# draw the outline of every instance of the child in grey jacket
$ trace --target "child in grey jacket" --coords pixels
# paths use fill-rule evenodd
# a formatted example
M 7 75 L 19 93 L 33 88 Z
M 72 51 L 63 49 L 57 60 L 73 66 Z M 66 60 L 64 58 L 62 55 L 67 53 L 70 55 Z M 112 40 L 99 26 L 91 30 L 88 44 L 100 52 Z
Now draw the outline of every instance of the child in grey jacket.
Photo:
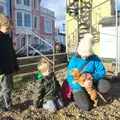
M 55 74 L 51 71 L 52 67 L 50 63 L 44 59 L 42 58 L 39 64 L 38 63 L 38 68 L 39 74 L 40 72 L 43 76 L 44 77 L 36 81 L 37 82 L 35 92 L 33 98 L 34 99 L 33 102 L 33 108 L 32 106 L 31 110 L 36 111 L 40 109 L 38 108 L 44 108 L 52 112 L 54 112 L 58 109 L 62 107 L 63 107 L 63 103 L 61 97 L 61 88 L 57 80 L 56 79 Z

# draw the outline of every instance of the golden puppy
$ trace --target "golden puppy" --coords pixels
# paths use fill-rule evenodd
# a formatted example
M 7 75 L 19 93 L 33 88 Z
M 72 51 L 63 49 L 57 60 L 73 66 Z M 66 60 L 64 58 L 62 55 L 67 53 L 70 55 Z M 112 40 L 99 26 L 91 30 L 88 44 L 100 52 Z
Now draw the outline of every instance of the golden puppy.
M 74 81 L 77 82 L 82 86 L 83 86 L 85 81 L 90 79 L 88 78 L 89 74 L 90 73 L 82 73 L 77 69 L 76 68 L 71 71 L 69 73 L 74 76 Z M 91 100 L 95 101 L 94 102 L 94 106 L 95 108 L 98 104 L 98 95 L 101 97 L 104 102 L 107 102 L 101 93 L 99 92 L 92 86 L 93 87 L 85 87 L 85 89 L 88 93 L 90 96 Z

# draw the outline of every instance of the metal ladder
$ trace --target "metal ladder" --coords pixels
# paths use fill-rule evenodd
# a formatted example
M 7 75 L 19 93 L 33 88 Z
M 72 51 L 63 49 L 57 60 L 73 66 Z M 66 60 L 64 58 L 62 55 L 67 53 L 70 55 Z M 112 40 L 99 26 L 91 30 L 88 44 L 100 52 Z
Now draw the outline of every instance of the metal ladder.
M 92 0 L 67 0 L 69 2 L 65 2 L 67 3 L 66 7 L 67 9 L 67 13 L 70 14 L 68 15 L 73 17 L 67 21 L 67 23 L 71 21 L 72 20 L 76 20 L 78 22 L 78 26 L 77 30 L 76 30 L 70 34 L 67 38 L 67 42 L 66 43 L 68 49 L 67 51 L 69 55 L 70 53 L 68 52 L 72 52 L 68 50 L 76 44 L 76 49 L 77 47 L 78 42 L 80 42 L 83 37 L 84 34 L 89 32 L 92 33 L 95 39 L 95 43 L 97 39 L 98 41 L 98 37 L 99 37 L 96 33 L 93 28 L 96 26 L 97 26 L 98 22 L 93 25 L 92 24 L 92 20 L 91 15 L 92 17 L 91 13 L 96 11 L 92 11 L 96 8 L 102 5 L 103 4 L 108 2 L 110 0 L 104 0 L 106 1 L 102 2 L 94 7 L 92 7 Z M 76 39 L 75 35 L 77 31 L 78 34 L 77 39 L 77 44 L 76 41 L 74 39 Z M 76 3 L 77 5 L 77 10 L 75 7 Z M 78 14 L 74 14 L 75 11 Z M 100 15 L 96 13 L 97 15 L 101 17 Z M 71 39 L 72 37 L 73 39 Z
M 75 19 L 77 20 L 78 26 L 78 42 L 80 42 L 80 41 L 83 37 L 83 35 L 89 32 L 91 32 L 91 26 L 90 28 L 91 22 L 91 11 L 89 11 L 92 7 L 92 0 L 83 0 L 85 1 L 81 0 L 73 0 L 72 2 L 69 0 L 68 4 L 67 5 L 67 13 Z M 87 12 L 88 11 L 90 12 Z

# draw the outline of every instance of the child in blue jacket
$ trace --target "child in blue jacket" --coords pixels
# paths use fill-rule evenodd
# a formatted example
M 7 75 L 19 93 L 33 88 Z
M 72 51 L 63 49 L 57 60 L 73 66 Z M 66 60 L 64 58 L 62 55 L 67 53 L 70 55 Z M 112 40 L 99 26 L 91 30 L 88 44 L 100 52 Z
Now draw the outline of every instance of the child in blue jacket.
M 78 107 L 85 110 L 91 110 L 93 106 L 93 105 L 92 101 L 91 101 L 89 96 L 85 90 L 84 91 L 83 87 L 91 87 L 93 83 L 94 84 L 97 84 L 98 90 L 102 93 L 106 93 L 111 88 L 111 84 L 107 81 L 103 79 L 105 77 L 106 73 L 106 71 L 101 61 L 97 55 L 95 55 L 92 49 L 93 44 L 94 40 L 92 35 L 90 34 L 85 34 L 83 39 L 82 40 L 79 44 L 77 51 L 78 52 L 78 56 L 72 56 L 71 60 L 70 61 L 68 66 L 67 79 L 68 82 L 72 88 L 72 92 L 74 97 L 74 99 Z M 93 79 L 94 82 L 93 82 L 90 80 L 87 81 L 83 84 L 85 85 L 81 87 L 78 83 L 74 82 L 74 80 L 73 76 L 68 73 L 75 68 L 79 69 L 80 71 L 84 68 L 85 64 L 86 66 L 83 72 L 91 73 L 90 74 L 90 79 Z

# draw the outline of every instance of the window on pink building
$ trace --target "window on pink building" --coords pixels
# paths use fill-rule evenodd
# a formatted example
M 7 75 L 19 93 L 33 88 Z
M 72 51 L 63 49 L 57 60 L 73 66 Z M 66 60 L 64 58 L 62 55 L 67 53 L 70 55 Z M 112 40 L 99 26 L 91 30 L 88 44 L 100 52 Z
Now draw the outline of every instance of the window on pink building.
M 47 19 L 45 19 L 44 22 L 44 32 L 48 33 L 52 33 L 52 21 Z
M 36 16 L 34 16 L 34 29 L 39 29 L 39 18 Z

